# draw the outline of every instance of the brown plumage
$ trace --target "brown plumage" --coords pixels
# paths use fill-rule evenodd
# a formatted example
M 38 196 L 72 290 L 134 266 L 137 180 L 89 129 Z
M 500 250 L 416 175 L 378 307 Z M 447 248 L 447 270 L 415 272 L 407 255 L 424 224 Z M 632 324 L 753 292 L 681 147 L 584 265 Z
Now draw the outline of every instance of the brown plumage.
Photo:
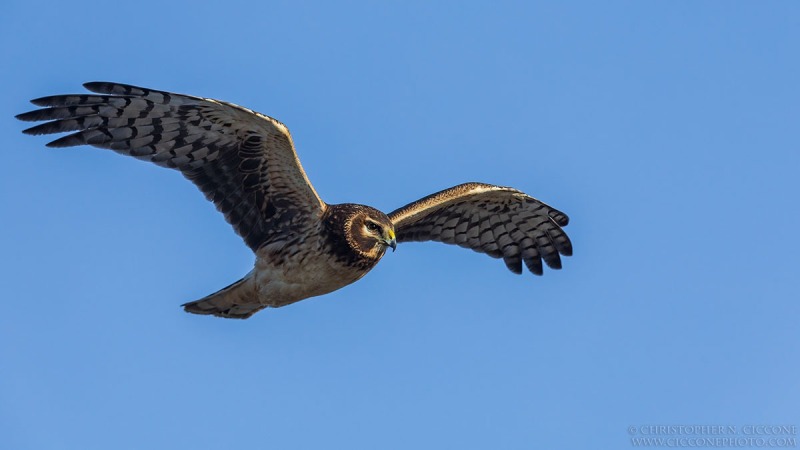
M 418 200 L 387 215 L 369 206 L 353 204 L 329 205 L 322 201 L 308 180 L 297 157 L 289 130 L 277 120 L 239 106 L 211 99 L 157 91 L 123 84 L 96 82 L 83 85 L 96 94 L 56 95 L 31 101 L 42 108 L 16 116 L 23 121 L 48 121 L 23 131 L 28 134 L 73 133 L 49 143 L 50 148 L 89 144 L 180 171 L 212 201 L 256 255 L 255 268 L 241 280 L 207 297 L 184 305 L 187 312 L 243 319 L 266 307 L 279 307 L 338 289 L 363 277 L 398 242 L 431 240 L 458 245 L 502 259 L 510 270 L 521 274 L 523 262 L 532 273 L 542 275 L 544 263 L 554 269 L 561 268 L 560 255 L 572 255 L 571 243 L 561 227 L 567 225 L 568 216 L 515 189 L 479 183 L 462 184 Z

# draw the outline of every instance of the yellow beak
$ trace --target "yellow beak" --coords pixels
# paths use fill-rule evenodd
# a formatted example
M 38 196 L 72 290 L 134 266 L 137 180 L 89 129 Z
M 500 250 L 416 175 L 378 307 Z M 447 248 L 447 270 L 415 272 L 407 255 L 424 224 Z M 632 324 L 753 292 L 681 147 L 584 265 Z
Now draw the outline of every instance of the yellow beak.
M 397 246 L 396 237 L 394 231 L 394 230 L 389 229 L 387 234 L 389 236 L 385 237 L 385 241 L 386 245 L 392 248 L 393 252 L 395 251 Z

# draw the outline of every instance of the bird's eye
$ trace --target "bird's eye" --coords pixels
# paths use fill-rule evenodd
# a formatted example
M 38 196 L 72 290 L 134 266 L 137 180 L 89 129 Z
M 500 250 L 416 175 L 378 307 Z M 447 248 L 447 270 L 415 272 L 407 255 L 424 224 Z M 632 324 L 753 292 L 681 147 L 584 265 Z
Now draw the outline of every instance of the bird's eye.
M 379 230 L 380 227 L 375 223 L 373 222 L 366 222 L 367 229 L 371 231 L 375 231 Z

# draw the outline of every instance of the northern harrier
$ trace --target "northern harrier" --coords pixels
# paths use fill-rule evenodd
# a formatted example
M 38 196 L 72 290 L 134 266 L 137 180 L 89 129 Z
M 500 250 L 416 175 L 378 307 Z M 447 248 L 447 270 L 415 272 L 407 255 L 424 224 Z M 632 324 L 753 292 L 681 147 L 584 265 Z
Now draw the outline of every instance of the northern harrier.
M 91 82 L 83 85 L 94 94 L 57 95 L 34 99 L 31 103 L 44 108 L 17 115 L 22 121 L 49 121 L 23 131 L 31 135 L 74 132 L 49 143 L 48 147 L 66 147 L 86 144 L 107 149 L 180 171 L 212 201 L 256 255 L 255 267 L 246 277 L 207 297 L 183 305 L 187 312 L 231 318 L 246 318 L 265 307 L 278 307 L 337 290 L 363 277 L 379 261 L 389 246 L 394 250 L 398 242 L 435 241 L 454 244 L 501 259 L 513 273 L 522 273 L 522 262 L 535 275 L 543 274 L 542 260 L 553 269 L 561 268 L 560 255 L 572 255 L 571 242 L 561 227 L 568 225 L 567 215 L 515 189 L 480 183 L 467 183 L 446 189 L 386 214 L 371 207 L 357 204 L 328 205 L 320 199 L 300 165 L 289 130 L 279 121 L 243 107 L 221 101 L 106 82 Z

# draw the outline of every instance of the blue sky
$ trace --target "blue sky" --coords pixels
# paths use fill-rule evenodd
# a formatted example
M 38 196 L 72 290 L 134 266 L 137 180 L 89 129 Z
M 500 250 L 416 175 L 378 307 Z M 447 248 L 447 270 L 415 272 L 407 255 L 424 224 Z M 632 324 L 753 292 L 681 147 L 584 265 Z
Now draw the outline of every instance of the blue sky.
M 800 346 L 798 169 L 800 165 L 800 5 L 796 2 L 342 2 L 111 3 L 7 1 L 0 15 L 2 98 L 0 125 L 5 161 L 0 170 L 3 313 L 0 318 L 0 449 L 426 448 L 629 448 L 629 426 L 684 424 L 713 425 L 800 424 Z M 512 275 L 500 261 L 440 243 L 403 244 L 362 281 L 334 293 L 238 321 L 188 315 L 177 307 L 237 280 L 252 267 L 252 254 L 198 190 L 177 173 L 94 148 L 47 149 L 45 137 L 24 136 L 14 115 L 32 109 L 29 98 L 82 91 L 81 82 L 107 80 L 227 100 L 273 116 L 289 125 L 305 169 L 324 201 L 365 203 L 387 211 L 435 191 L 470 180 L 514 186 L 568 213 L 575 255 L 542 277 Z

